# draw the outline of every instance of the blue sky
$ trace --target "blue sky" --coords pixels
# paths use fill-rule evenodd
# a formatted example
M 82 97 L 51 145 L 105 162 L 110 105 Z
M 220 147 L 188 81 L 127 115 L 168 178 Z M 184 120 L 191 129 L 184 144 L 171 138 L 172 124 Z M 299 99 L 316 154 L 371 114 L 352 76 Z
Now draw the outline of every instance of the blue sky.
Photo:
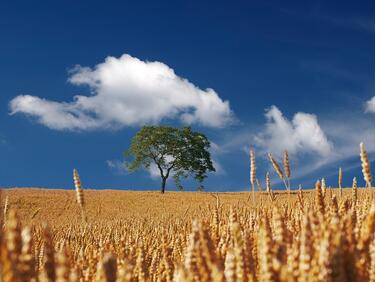
M 129 145 L 132 136 L 145 124 L 189 125 L 207 135 L 213 143 L 212 153 L 218 172 L 209 176 L 205 184 L 207 190 L 243 190 L 249 188 L 248 151 L 251 145 L 255 148 L 258 166 L 258 177 L 261 181 L 267 171 L 272 171 L 275 188 L 280 185 L 265 157 L 269 151 L 279 158 L 284 149 L 289 149 L 292 166 L 293 184 L 311 187 L 318 177 L 326 177 L 328 185 L 336 186 L 338 166 L 343 167 L 345 184 L 350 185 L 353 176 L 358 176 L 359 183 L 363 185 L 358 154 L 360 141 L 364 141 L 371 157 L 375 149 L 375 87 L 373 80 L 375 73 L 375 4 L 369 1 L 359 4 L 334 1 L 238 1 L 221 3 L 216 1 L 92 1 L 6 1 L 0 4 L 0 146 L 0 185 L 6 187 L 43 187 L 72 188 L 72 168 L 78 168 L 84 186 L 94 188 L 139 189 L 158 189 L 160 180 L 147 171 L 130 174 L 120 168 L 123 161 L 122 153 Z M 193 182 L 186 182 L 188 188 L 194 188 Z

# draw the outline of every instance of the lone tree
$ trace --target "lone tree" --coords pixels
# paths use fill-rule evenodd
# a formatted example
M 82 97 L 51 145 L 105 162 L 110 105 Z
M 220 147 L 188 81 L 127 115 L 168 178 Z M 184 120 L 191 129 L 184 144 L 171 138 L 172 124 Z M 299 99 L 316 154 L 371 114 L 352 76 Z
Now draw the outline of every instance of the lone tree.
M 144 126 L 133 138 L 130 148 L 125 153 L 125 157 L 133 156 L 133 160 L 127 164 L 128 171 L 134 171 L 142 167 L 148 169 L 155 163 L 160 172 L 161 180 L 161 193 L 165 193 L 165 188 L 168 177 L 172 175 L 178 188 L 182 190 L 181 177 L 186 178 L 190 175 L 194 175 L 199 184 L 198 189 L 203 189 L 202 183 L 205 178 L 208 171 L 215 171 L 211 159 L 209 151 L 210 143 L 204 134 L 192 131 L 190 127 L 178 128 L 163 126 Z

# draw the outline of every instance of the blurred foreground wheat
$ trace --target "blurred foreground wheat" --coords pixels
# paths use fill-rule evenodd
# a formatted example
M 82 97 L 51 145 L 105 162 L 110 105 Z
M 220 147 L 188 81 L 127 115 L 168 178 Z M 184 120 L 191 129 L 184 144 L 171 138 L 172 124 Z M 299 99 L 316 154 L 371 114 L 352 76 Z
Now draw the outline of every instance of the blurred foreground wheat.
M 294 193 L 289 200 L 286 193 L 275 193 L 275 199 L 271 201 L 266 193 L 256 193 L 256 206 L 252 206 L 252 201 L 228 200 L 230 196 L 225 194 L 215 195 L 216 200 L 199 193 L 202 200 L 191 203 L 185 211 L 166 204 L 168 213 L 126 217 L 126 207 L 118 212 L 121 219 L 103 220 L 95 217 L 96 211 L 89 209 L 87 223 L 81 221 L 81 215 L 77 208 L 76 220 L 63 220 L 45 225 L 42 217 L 35 219 L 32 224 L 23 209 L 19 211 L 24 214 L 19 217 L 10 197 L 6 221 L 1 236 L 1 281 L 375 281 L 375 210 L 369 190 L 354 186 L 352 190 L 345 189 L 342 198 L 338 190 L 323 195 L 319 181 L 315 191 Z M 186 193 L 175 193 L 173 197 L 184 197 Z M 139 197 L 152 197 L 146 193 L 139 193 Z M 247 198 L 242 192 L 238 197 Z

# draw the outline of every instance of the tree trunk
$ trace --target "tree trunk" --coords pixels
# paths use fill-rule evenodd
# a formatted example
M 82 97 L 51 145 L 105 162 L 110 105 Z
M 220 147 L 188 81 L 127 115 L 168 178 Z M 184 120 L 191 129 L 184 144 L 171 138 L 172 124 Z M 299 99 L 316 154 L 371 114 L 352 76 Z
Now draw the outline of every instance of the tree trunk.
M 165 191 L 166 184 L 167 178 L 166 177 L 162 177 L 161 190 L 162 195 Z

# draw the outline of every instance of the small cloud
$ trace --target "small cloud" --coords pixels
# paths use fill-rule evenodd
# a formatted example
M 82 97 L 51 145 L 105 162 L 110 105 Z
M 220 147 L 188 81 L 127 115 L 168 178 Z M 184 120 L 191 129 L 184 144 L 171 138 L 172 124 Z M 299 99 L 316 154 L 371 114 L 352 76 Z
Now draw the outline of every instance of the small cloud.
M 364 82 L 371 81 L 372 77 L 364 73 L 347 69 L 341 66 L 325 60 L 323 61 L 314 59 L 316 60 L 304 60 L 301 64 L 301 68 L 319 74 L 337 79 L 345 81 Z
M 149 172 L 150 177 L 155 180 L 156 179 L 160 179 L 161 177 L 160 171 L 156 164 L 152 163 L 150 167 L 148 172 Z
M 300 112 L 296 113 L 291 121 L 288 120 L 276 106 L 271 106 L 266 112 L 265 114 L 267 121 L 262 132 L 255 136 L 255 141 L 257 145 L 267 151 L 269 151 L 280 155 L 284 150 L 288 150 L 291 154 L 302 153 L 317 153 L 324 156 L 329 155 L 332 151 L 333 147 L 332 143 L 328 141 L 327 137 L 319 124 L 316 115 Z
M 156 164 L 154 163 L 152 163 L 148 171 L 151 178 L 155 180 L 159 180 L 161 176 L 160 171 Z M 212 172 L 212 174 L 219 175 L 225 175 L 226 173 L 225 169 L 223 167 L 216 159 L 212 159 L 212 161 L 213 165 L 216 170 L 215 172 Z M 173 160 L 174 159 L 170 156 L 166 156 L 168 157 L 166 159 L 167 163 Z M 173 177 L 174 173 L 173 169 L 170 173 L 170 177 Z M 165 174 L 165 169 L 164 172 Z
M 329 15 L 325 15 L 321 14 L 316 16 L 315 17 L 315 18 L 328 22 L 338 27 L 346 28 L 347 29 L 358 30 L 371 33 L 375 32 L 375 19 L 367 17 L 340 17 Z
M 219 161 L 218 161 L 214 159 L 212 159 L 212 162 L 214 167 L 216 171 L 214 172 L 213 173 L 213 174 L 218 175 L 226 175 L 226 171 L 225 170 Z
M 375 20 L 370 18 L 366 18 L 362 17 L 363 18 L 356 18 L 346 19 L 336 20 L 336 23 L 341 24 L 341 25 L 369 32 L 375 32 Z
M 157 165 L 153 162 L 150 166 L 148 171 L 151 178 L 154 179 L 160 179 L 161 175 L 160 170 Z M 172 156 L 168 155 L 166 155 L 165 158 L 166 164 L 167 164 L 173 161 L 174 159 Z M 173 170 L 170 172 L 170 176 L 172 176 L 174 175 Z M 166 168 L 163 168 L 163 173 L 166 174 Z
M 107 160 L 106 163 L 109 168 L 116 174 L 120 175 L 124 175 L 128 173 L 127 172 L 126 167 L 124 162 L 119 160 Z
M 371 99 L 366 102 L 365 107 L 365 112 L 368 113 L 366 112 L 371 113 L 375 113 L 375 97 L 374 95 Z
M 225 175 L 226 173 L 225 169 L 224 168 L 218 160 L 217 158 L 221 155 L 227 152 L 218 144 L 211 140 L 210 141 L 210 150 L 211 158 L 213 165 L 215 169 L 215 172 L 212 172 L 212 174 L 217 175 Z
M 211 153 L 220 153 L 222 150 L 222 148 L 220 147 L 221 146 L 211 140 L 210 141 L 210 149 Z
M 361 18 L 356 20 L 358 26 L 363 29 L 370 32 L 375 32 L 375 20 L 373 19 L 365 18 Z
M 233 115 L 228 102 L 220 98 L 218 94 L 211 88 L 203 90 L 187 80 L 177 75 L 173 69 L 161 62 L 156 62 L 143 61 L 124 53 L 121 57 L 107 57 L 104 62 L 97 65 L 93 68 L 77 66 L 71 71 L 68 82 L 78 86 L 83 85 L 89 87 L 91 95 L 86 96 L 78 95 L 70 102 L 57 102 L 30 95 L 19 95 L 10 101 L 11 114 L 23 113 L 34 118 L 41 124 L 55 130 L 73 130 L 116 129 L 128 126 L 134 126 L 157 123 L 165 119 L 175 119 L 187 124 L 199 124 L 209 127 L 223 127 L 233 121 Z

